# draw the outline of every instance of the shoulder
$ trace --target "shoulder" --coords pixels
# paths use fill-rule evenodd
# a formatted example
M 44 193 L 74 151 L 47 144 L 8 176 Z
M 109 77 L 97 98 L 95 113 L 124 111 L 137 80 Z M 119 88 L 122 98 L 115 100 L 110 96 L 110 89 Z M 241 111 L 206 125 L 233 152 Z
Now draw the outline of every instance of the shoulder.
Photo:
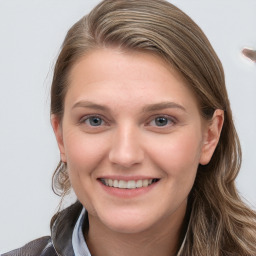
M 22 247 L 18 249 L 2 254 L 1 256 L 25 256 L 23 255 L 30 256 L 57 256 L 57 255 L 53 247 L 52 241 L 50 236 L 45 236 L 32 241 L 28 243 Z
M 56 256 L 60 255 L 67 256 L 74 255 L 72 243 L 72 236 L 74 227 L 83 207 L 81 203 L 78 200 L 77 202 L 68 207 L 60 212 L 57 213 L 54 220 L 51 224 L 51 236 L 45 236 L 32 241 L 20 248 L 0 255 L 1 256 Z M 88 229 L 88 223 L 86 227 Z

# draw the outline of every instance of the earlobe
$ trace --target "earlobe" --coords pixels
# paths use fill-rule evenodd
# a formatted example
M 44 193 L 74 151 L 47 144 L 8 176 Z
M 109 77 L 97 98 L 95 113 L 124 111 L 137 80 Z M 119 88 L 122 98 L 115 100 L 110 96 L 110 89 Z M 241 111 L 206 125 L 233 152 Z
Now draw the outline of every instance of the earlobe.
M 56 115 L 52 115 L 51 118 L 51 124 L 56 138 L 59 149 L 62 162 L 66 162 L 65 147 L 64 149 L 63 137 L 62 130 L 61 121 Z
M 224 111 L 219 109 L 216 109 L 214 113 L 212 118 L 209 124 L 207 125 L 204 138 L 202 147 L 200 160 L 200 164 L 205 165 L 209 163 L 219 141 L 220 136 L 222 128 L 224 121 Z

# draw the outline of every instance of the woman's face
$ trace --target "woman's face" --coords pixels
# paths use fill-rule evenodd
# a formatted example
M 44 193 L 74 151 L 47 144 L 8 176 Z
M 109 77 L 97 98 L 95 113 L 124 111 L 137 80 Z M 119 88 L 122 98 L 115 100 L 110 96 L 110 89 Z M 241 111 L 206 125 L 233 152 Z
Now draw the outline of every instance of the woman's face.
M 206 163 L 209 159 L 204 151 L 205 139 L 207 135 L 207 126 L 200 116 L 196 100 L 181 78 L 162 60 L 158 57 L 147 53 L 137 52 L 122 52 L 116 49 L 102 49 L 91 52 L 79 60 L 73 67 L 70 74 L 70 83 L 64 105 L 64 115 L 61 125 L 53 117 L 53 125 L 60 148 L 62 160 L 66 162 L 72 186 L 78 198 L 87 210 L 91 219 L 104 227 L 118 232 L 133 233 L 140 232 L 161 224 L 164 228 L 179 224 L 183 221 L 186 208 L 188 195 L 193 185 L 199 163 Z

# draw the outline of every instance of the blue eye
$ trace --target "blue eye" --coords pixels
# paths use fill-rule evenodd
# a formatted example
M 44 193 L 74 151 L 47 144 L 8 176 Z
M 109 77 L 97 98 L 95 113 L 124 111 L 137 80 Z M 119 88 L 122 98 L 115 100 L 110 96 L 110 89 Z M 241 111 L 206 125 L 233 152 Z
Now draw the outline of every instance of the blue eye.
M 83 121 L 88 125 L 93 126 L 98 126 L 102 125 L 103 121 L 100 117 L 94 116 L 92 116 L 88 118 Z
M 155 119 L 155 122 L 157 126 L 164 126 L 168 124 L 168 119 L 164 117 L 159 117 Z
M 171 124 L 174 123 L 172 119 L 167 117 L 162 116 L 158 116 L 160 117 L 157 117 L 150 122 L 150 125 L 159 127 L 163 127 Z

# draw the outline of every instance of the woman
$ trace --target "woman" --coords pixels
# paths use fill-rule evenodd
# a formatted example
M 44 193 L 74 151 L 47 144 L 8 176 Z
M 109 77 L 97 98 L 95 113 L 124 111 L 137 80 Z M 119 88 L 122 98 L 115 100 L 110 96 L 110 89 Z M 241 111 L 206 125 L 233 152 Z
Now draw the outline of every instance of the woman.
M 53 190 L 64 198 L 73 188 L 78 199 L 76 203 L 56 214 L 51 221 L 52 237 L 44 237 L 29 243 L 24 247 L 4 255 L 107 255 L 198 255 L 256 255 L 256 214 L 241 201 L 235 186 L 235 179 L 240 169 L 241 153 L 239 141 L 232 119 L 232 115 L 226 90 L 222 65 L 204 34 L 190 18 L 170 3 L 162 0 L 104 0 L 69 30 L 56 63 L 51 92 L 51 121 L 60 151 L 61 160 L 53 176 Z

